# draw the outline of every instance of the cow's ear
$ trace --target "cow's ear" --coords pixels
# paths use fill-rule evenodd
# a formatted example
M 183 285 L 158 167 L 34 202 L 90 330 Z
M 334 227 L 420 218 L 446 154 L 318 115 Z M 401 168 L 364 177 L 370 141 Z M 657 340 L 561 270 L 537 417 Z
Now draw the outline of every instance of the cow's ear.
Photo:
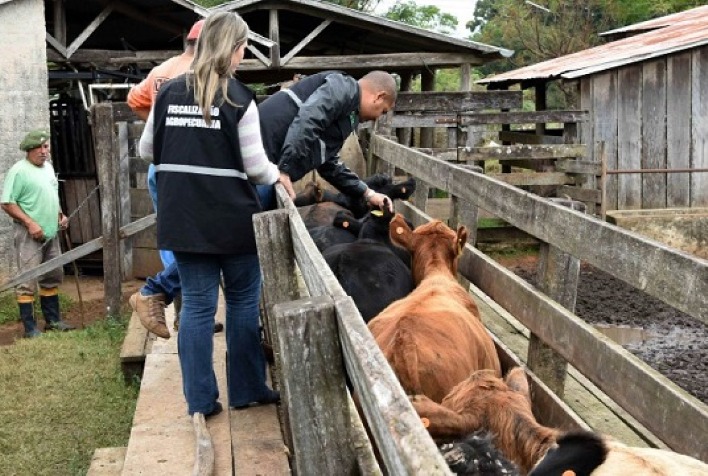
M 468 236 L 468 232 L 466 227 L 460 224 L 457 231 L 457 239 L 456 241 L 457 245 L 457 249 L 458 255 L 461 255 L 465 244 L 466 244 Z
M 406 249 L 411 250 L 410 245 L 412 238 L 412 231 L 401 214 L 397 213 L 390 222 L 389 231 L 390 238 L 393 243 Z
M 527 377 L 523 368 L 517 366 L 510 370 L 505 377 L 505 382 L 510 389 L 523 395 L 530 402 L 531 400 L 529 387 Z

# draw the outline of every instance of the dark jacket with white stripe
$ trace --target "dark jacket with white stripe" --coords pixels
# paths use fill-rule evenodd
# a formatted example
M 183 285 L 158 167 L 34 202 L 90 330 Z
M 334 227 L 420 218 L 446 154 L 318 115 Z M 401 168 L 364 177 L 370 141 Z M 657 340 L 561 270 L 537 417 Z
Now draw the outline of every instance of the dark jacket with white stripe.
M 248 88 L 235 79 L 229 81 L 228 92 L 231 101 L 243 107 L 234 107 L 225 102 L 212 110 L 212 124 L 206 124 L 199 108 L 195 103 L 192 89 L 188 90 L 184 74 L 167 82 L 161 87 L 154 106 L 154 161 L 157 173 L 158 206 L 157 239 L 159 248 L 180 252 L 237 254 L 256 252 L 252 215 L 261 210 L 254 186 L 248 181 L 240 153 L 238 125 L 254 95 Z
M 340 162 L 339 153 L 344 142 L 357 128 L 360 97 L 359 85 L 355 79 L 343 73 L 335 71 L 325 71 L 307 77 L 297 82 L 287 90 L 279 91 L 259 104 L 259 111 L 264 147 L 271 161 L 278 164 L 279 169 L 288 174 L 293 182 L 299 180 L 310 171 L 316 169 L 322 177 L 344 193 L 358 197 L 366 191 L 366 185 L 350 169 Z

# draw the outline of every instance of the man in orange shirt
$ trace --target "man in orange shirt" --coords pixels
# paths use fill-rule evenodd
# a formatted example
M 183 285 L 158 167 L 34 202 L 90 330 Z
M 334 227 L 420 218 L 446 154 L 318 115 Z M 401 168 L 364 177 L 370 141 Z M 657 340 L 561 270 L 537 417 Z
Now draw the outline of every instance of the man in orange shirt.
M 170 334 L 166 325 L 164 308 L 181 294 L 181 283 L 173 253 L 168 250 L 160 250 L 160 256 L 163 263 L 164 269 L 153 277 L 149 277 L 143 287 L 131 297 L 129 301 L 135 312 L 137 312 L 142 324 L 150 331 L 163 338 L 169 338 Z M 171 58 L 153 68 L 145 79 L 137 85 L 131 88 L 126 101 L 135 114 L 142 120 L 146 120 L 153 105 L 158 92 L 163 83 L 190 70 L 194 56 L 196 43 L 204 23 L 203 19 L 196 22 L 189 31 L 186 40 L 185 51 L 179 55 Z M 148 189 L 153 202 L 155 211 L 157 211 L 157 191 L 154 166 L 151 162 L 148 171 Z M 223 324 L 218 321 L 215 325 L 215 333 L 223 330 Z M 178 322 L 178 310 L 176 309 L 175 329 Z
M 127 102 L 135 114 L 143 121 L 147 120 L 148 115 L 153 104 L 158 91 L 161 85 L 166 81 L 186 72 L 190 69 L 194 56 L 196 42 L 202 27 L 204 20 L 199 20 L 191 28 L 186 39 L 185 51 L 180 55 L 171 58 L 153 68 L 145 79 L 137 85 L 131 88 L 127 98 Z

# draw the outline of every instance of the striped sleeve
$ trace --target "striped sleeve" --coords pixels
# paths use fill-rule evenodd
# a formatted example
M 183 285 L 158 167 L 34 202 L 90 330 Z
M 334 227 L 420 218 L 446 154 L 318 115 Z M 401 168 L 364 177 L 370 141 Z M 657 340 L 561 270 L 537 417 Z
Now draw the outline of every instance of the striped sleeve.
M 273 184 L 279 179 L 279 171 L 276 164 L 269 161 L 263 146 L 261 135 L 259 115 L 255 101 L 252 101 L 238 124 L 238 133 L 242 157 L 245 171 L 250 181 L 256 184 L 267 185 Z

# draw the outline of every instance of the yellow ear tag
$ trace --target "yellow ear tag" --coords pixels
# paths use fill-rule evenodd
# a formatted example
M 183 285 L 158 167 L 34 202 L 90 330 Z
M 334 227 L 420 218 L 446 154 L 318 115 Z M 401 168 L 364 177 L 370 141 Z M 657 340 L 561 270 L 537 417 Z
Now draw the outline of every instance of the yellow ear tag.
M 383 215 L 383 211 L 379 210 L 375 210 L 371 211 L 371 214 L 378 217 L 382 217 Z
M 576 473 L 572 470 L 567 470 L 562 473 L 562 476 L 576 476 Z
M 404 186 L 401 190 L 401 192 L 405 194 L 406 193 L 406 189 Z
M 397 227 L 396 229 L 396 233 L 399 235 L 403 234 L 404 233 L 404 229 L 401 227 Z
M 458 255 L 461 255 L 463 250 L 463 245 L 458 240 Z
M 430 424 L 430 423 L 429 419 L 425 417 L 421 417 L 421 421 L 422 423 L 425 428 L 429 428 Z
M 349 223 L 348 221 L 344 221 L 342 224 L 343 229 L 344 228 L 348 228 L 349 227 Z

